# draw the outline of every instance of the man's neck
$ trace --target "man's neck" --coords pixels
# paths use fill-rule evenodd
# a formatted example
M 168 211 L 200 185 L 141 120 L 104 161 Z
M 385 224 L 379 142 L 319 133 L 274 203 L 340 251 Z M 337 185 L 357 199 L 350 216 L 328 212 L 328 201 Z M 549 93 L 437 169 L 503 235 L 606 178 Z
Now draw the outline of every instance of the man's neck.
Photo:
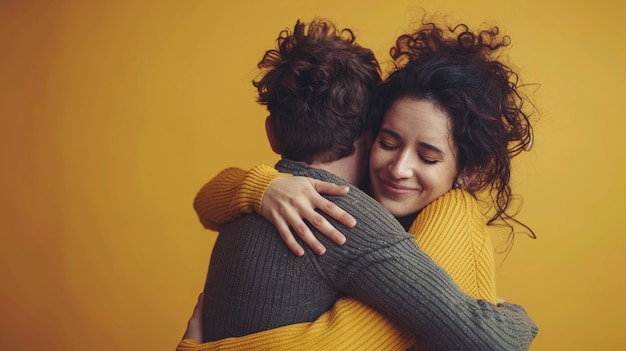
M 309 166 L 325 170 L 338 176 L 345 180 L 349 183 L 357 187 L 360 185 L 366 170 L 367 160 L 363 149 L 357 148 L 355 152 L 349 156 L 330 162 L 320 163 L 322 162 L 312 162 Z
M 313 163 L 308 165 L 311 167 L 325 170 L 336 175 L 341 178 L 345 180 L 349 183 L 353 185 L 358 186 L 360 179 L 359 175 L 354 174 L 356 167 L 353 167 L 349 161 L 344 158 L 336 161 L 324 163 Z
M 368 151 L 370 147 L 370 138 L 367 136 L 363 136 L 354 142 L 355 151 L 349 156 L 330 162 L 318 162 L 314 161 L 307 164 L 308 166 L 324 170 L 334 174 L 351 184 L 358 187 L 367 171 L 368 158 L 369 154 Z

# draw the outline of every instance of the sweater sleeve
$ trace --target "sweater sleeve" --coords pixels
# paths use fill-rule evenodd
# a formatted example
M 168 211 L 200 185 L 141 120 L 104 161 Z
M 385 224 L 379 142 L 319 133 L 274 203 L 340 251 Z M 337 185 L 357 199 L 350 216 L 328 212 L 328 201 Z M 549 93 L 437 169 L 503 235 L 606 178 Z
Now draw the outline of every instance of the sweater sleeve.
M 319 264 L 321 275 L 337 288 L 369 305 L 401 327 L 411 331 L 416 335 L 418 345 L 428 349 L 465 350 L 527 350 L 538 331 L 537 326 L 519 305 L 502 304 L 498 307 L 484 300 L 476 300 L 462 292 L 446 272 L 418 247 L 412 237 L 408 236 L 397 223 L 388 217 L 378 203 L 367 197 L 357 198 L 359 192 L 352 191 L 344 197 L 333 198 L 336 204 L 355 216 L 358 225 L 343 232 L 348 241 L 342 246 L 327 246 L 327 252 L 320 256 L 308 255 Z
M 262 199 L 266 189 L 272 181 L 282 176 L 288 176 L 288 174 L 280 173 L 272 167 L 262 164 L 254 167 L 248 171 L 234 167 L 225 169 L 203 186 L 197 194 L 194 200 L 194 208 L 201 222 L 206 229 L 218 230 L 221 225 L 235 219 L 245 213 L 260 213 Z
M 345 297 L 338 300 L 330 311 L 323 314 L 314 322 L 293 324 L 278 328 L 238 337 L 227 338 L 215 341 L 202 343 L 191 339 L 182 340 L 177 347 L 176 351 L 230 351 L 253 350 L 257 351 L 298 350 L 336 350 L 349 351 L 372 350 L 405 351 L 415 344 L 415 338 L 411 333 L 405 330 L 400 330 L 387 318 L 354 298 Z
M 468 193 L 457 188 L 445 194 L 422 210 L 408 231 L 414 235 L 419 247 L 449 274 L 455 283 L 467 294 L 476 299 L 484 299 L 496 305 L 495 270 L 492 246 L 485 219 L 475 199 Z

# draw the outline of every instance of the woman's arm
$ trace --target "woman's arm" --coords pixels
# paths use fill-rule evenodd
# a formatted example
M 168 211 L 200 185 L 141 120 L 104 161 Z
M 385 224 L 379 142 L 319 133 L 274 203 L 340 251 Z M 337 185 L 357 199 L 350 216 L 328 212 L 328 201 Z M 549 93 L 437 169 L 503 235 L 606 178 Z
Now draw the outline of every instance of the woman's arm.
M 287 176 L 268 166 L 260 165 L 248 171 L 232 167 L 222 171 L 202 187 L 195 197 L 193 205 L 203 226 L 209 229 L 218 230 L 221 225 L 230 221 L 245 213 L 259 212 L 264 191 L 272 181 L 281 176 Z
M 234 219 L 245 213 L 259 213 L 276 226 L 284 241 L 295 254 L 301 255 L 305 252 L 292 235 L 291 228 L 318 254 L 324 253 L 325 248 L 312 233 L 303 218 L 336 243 L 341 245 L 345 240 L 344 236 L 314 209 L 318 208 L 347 227 L 353 227 L 356 222 L 352 216 L 319 194 L 336 195 L 345 195 L 350 188 L 310 178 L 296 177 L 281 173 L 266 165 L 258 165 L 247 171 L 237 168 L 228 168 L 221 172 L 201 188 L 194 200 L 194 207 L 202 224 L 209 229 L 218 230 L 221 225 Z
M 415 337 L 407 331 L 400 330 L 384 316 L 354 298 L 347 297 L 338 300 L 330 311 L 325 313 L 313 322 L 295 324 L 238 337 L 227 338 L 215 341 L 202 343 L 195 326 L 202 323 L 202 306 L 199 301 L 195 308 L 182 341 L 177 346 L 176 351 L 240 351 L 244 350 L 265 351 L 318 350 L 333 350 L 352 351 L 371 350 L 404 351 L 408 350 L 410 346 L 415 344 Z

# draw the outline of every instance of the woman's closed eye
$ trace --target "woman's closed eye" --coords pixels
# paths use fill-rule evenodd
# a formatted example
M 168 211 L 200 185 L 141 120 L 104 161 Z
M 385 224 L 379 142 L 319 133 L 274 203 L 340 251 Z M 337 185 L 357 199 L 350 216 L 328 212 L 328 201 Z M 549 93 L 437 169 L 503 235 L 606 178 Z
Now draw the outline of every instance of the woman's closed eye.
M 421 155 L 419 155 L 419 157 L 424 163 L 429 164 L 435 164 L 439 162 L 439 161 L 440 160 L 429 157 Z
M 398 146 L 394 143 L 390 141 L 380 138 L 378 142 L 380 146 L 383 150 L 394 150 L 398 149 Z

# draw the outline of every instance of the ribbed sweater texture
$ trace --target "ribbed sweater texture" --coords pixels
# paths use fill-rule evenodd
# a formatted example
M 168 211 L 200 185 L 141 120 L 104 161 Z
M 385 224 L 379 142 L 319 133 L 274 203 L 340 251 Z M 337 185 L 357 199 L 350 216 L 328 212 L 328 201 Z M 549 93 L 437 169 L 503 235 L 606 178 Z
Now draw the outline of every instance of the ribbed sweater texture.
M 349 241 L 340 247 L 326 241 L 327 254 L 319 256 L 310 251 L 300 259 L 289 252 L 271 225 L 256 214 L 239 217 L 241 213 L 259 212 L 264 189 L 280 174 L 273 168 L 261 165 L 247 171 L 234 168 L 227 169 L 203 187 L 196 197 L 194 205 L 204 226 L 213 229 L 221 228 L 211 261 L 206 294 L 214 297 L 205 307 L 205 313 L 214 314 L 205 329 L 218 340 L 201 344 L 193 340 L 182 340 L 177 350 L 405 350 L 413 345 L 416 349 L 455 350 L 526 350 L 538 330 L 520 306 L 505 303 L 496 309 L 492 249 L 484 222 L 474 198 L 462 190 L 453 190 L 425 208 L 408 230 L 416 237 L 408 236 L 388 212 L 358 189 L 352 187 L 348 195 L 331 199 L 358 219 L 356 228 L 342 231 Z M 327 172 L 311 168 L 296 162 L 282 161 L 276 166 L 281 172 L 312 177 L 345 185 L 344 181 Z M 296 296 L 301 302 L 290 307 L 266 298 L 254 299 L 263 287 L 278 297 L 286 290 L 296 290 L 287 294 Z M 242 274 L 257 283 L 237 281 L 226 284 L 219 282 Z M 238 314 L 244 320 L 241 307 L 245 307 L 245 327 L 229 318 Z M 308 305 L 325 308 L 311 310 L 309 315 L 297 314 Z M 289 271 L 288 265 L 299 274 L 278 276 L 272 273 Z M 254 257 L 238 255 L 240 259 L 232 259 L 236 252 L 245 250 Z M 218 244 L 226 235 L 232 238 L 223 245 Z M 320 299 L 313 296 L 316 289 L 322 290 Z M 248 271 L 265 277 L 256 280 Z M 231 307 L 222 300 L 236 301 Z M 451 276 L 445 275 L 437 264 L 444 268 Z M 272 318 L 275 314 L 294 317 Z M 255 300 L 265 307 L 254 307 Z M 220 227 L 227 220 L 233 223 Z M 468 295 L 461 294 L 456 285 Z M 345 293 L 355 297 L 341 297 Z

